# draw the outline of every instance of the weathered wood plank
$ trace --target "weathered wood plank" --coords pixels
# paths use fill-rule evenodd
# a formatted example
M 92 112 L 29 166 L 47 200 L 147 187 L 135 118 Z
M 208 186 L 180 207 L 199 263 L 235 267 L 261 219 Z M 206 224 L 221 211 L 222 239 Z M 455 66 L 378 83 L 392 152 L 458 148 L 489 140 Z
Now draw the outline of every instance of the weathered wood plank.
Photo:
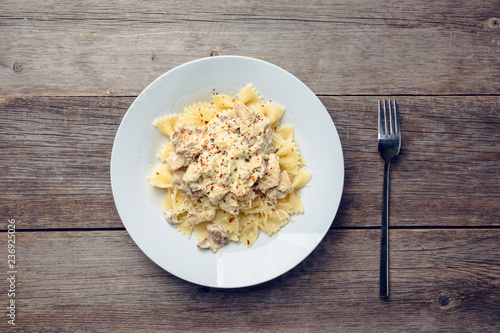
M 167 273 L 150 261 L 134 244 L 125 231 L 61 232 L 17 232 L 16 327 L 22 331 L 187 331 L 256 332 L 279 331 L 293 332 L 358 331 L 417 331 L 492 332 L 500 330 L 500 270 L 499 245 L 500 229 L 437 230 L 392 230 L 390 235 L 391 249 L 391 297 L 385 302 L 378 297 L 378 261 L 379 233 L 375 230 L 331 230 L 317 250 L 294 270 L 272 281 L 255 287 L 232 290 L 211 289 L 190 284 Z M 0 304 L 7 304 L 7 292 L 0 294 Z M 6 246 L 0 246 L 0 256 L 6 258 Z M 7 327 L 4 319 L 0 326 Z
M 114 207 L 109 180 L 109 163 L 114 136 L 122 117 L 134 98 L 85 97 L 57 98 L 40 97 L 36 98 L 13 98 L 0 101 L 0 183 L 1 216 L 20 220 L 19 227 L 26 229 L 63 228 L 114 228 L 123 226 Z M 391 226 L 500 226 L 500 171 L 497 164 L 500 159 L 500 97 L 410 97 L 400 96 L 398 100 L 403 136 L 403 148 L 397 161 L 391 166 Z M 342 142 L 345 160 L 345 182 L 343 198 L 333 227 L 379 226 L 383 167 L 376 145 L 376 97 L 342 97 L 320 96 L 337 127 Z
M 396 226 L 455 226 L 500 225 L 500 171 L 498 164 L 500 156 L 500 97 L 476 97 L 468 96 L 456 98 L 397 96 L 402 135 L 402 147 L 399 157 L 391 164 L 391 219 L 390 224 Z M 345 226 L 380 224 L 383 163 L 377 149 L 377 116 L 376 107 L 377 97 L 348 98 L 344 97 L 323 97 L 323 101 L 336 125 L 341 138 L 345 160 L 345 182 L 342 207 L 337 216 L 335 225 Z
M 40 228 L 122 227 L 111 193 L 109 170 L 113 141 L 121 119 L 132 100 L 113 98 L 77 98 L 73 99 L 57 98 L 46 98 L 24 99 L 0 100 L 0 112 L 2 120 L 0 127 L 1 189 L 2 215 L 22 221 L 17 227 L 28 229 Z
M 213 48 L 224 54 L 253 56 L 272 62 L 294 74 L 319 94 L 497 94 L 500 90 L 500 78 L 498 0 L 461 2 L 451 0 L 416 3 L 410 0 L 385 2 L 382 11 L 379 4 L 368 0 L 344 1 L 317 1 L 304 5 L 304 1 L 268 1 L 262 2 L 226 1 L 216 4 L 205 1 L 147 1 L 138 6 L 135 2 L 124 0 L 109 2 L 90 0 L 75 2 L 52 0 L 41 3 L 23 0 L 4 0 L 0 5 L 0 94 L 9 96 L 136 95 L 154 79 L 168 70 L 184 62 L 206 56 Z

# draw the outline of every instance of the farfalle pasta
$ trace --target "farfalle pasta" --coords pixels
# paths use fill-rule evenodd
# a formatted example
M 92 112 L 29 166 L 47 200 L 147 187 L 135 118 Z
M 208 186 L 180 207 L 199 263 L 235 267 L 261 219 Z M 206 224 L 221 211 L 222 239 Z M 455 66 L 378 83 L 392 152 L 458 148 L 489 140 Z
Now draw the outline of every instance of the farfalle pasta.
M 169 139 L 157 156 L 161 163 L 148 178 L 152 185 L 165 190 L 163 208 L 167 221 L 188 237 L 194 234 L 198 241 L 197 247 L 215 252 L 231 241 L 238 242 L 250 247 L 256 240 L 261 230 L 271 236 L 290 221 L 290 216 L 304 211 L 298 190 L 307 184 L 312 175 L 305 167 L 305 161 L 295 145 L 293 127 L 280 125 L 279 121 L 285 111 L 284 107 L 270 101 L 264 101 L 252 85 L 248 85 L 235 96 L 213 93 L 211 103 L 197 103 L 186 107 L 182 113 L 167 116 L 155 121 L 154 125 Z

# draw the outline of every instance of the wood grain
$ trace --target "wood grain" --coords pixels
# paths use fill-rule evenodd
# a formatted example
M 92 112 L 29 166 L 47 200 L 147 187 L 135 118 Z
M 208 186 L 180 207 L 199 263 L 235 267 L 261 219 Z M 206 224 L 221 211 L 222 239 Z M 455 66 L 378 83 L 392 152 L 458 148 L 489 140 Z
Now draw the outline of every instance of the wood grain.
M 128 99 L 104 98 L 91 99 L 77 98 L 41 98 L 29 99 L 17 98 L 0 101 L 0 113 L 3 120 L 0 129 L 1 182 L 2 214 L 19 220 L 18 228 L 41 228 L 122 227 L 111 194 L 109 170 L 111 153 L 114 137 L 121 119 L 132 100 Z
M 500 222 L 500 170 L 497 165 L 500 158 L 500 99 L 496 97 L 430 97 L 397 96 L 402 135 L 402 150 L 391 166 L 390 221 L 391 226 L 498 226 Z M 321 99 L 329 111 L 341 137 L 345 161 L 345 182 L 342 203 L 335 224 L 339 226 L 367 226 L 380 225 L 383 164 L 377 148 L 377 130 L 376 97 L 347 98 L 326 96 Z
M 91 0 L 72 2 L 53 0 L 37 3 L 27 0 L 3 0 L 0 7 L 0 96 L 136 96 L 154 79 L 168 70 L 187 61 L 206 56 L 214 49 L 223 54 L 252 56 L 269 61 L 291 72 L 318 94 L 354 95 L 405 94 L 498 94 L 500 90 L 500 59 L 498 55 L 500 31 L 498 23 L 499 0 L 460 2 L 451 0 L 416 3 L 410 0 L 386 1 L 383 8 L 369 0 L 339 1 L 324 0 L 305 5 L 303 1 L 268 1 L 264 2 L 222 1 L 215 5 L 205 1 L 147 1 L 140 4 L 125 0 L 110 2 Z
M 2 161 L 0 171 L 0 214 L 8 218 L 17 218 L 20 229 L 77 228 L 123 228 L 114 206 L 109 179 L 109 164 L 114 136 L 121 120 L 133 98 L 97 97 L 81 97 L 59 98 L 37 97 L 33 98 L 10 98 L 0 101 L 0 157 Z M 491 96 L 437 97 L 413 97 L 399 96 L 398 100 L 403 136 L 403 149 L 391 168 L 391 226 L 500 226 L 500 171 L 497 164 L 500 159 L 500 97 Z M 337 128 L 342 142 L 345 162 L 345 185 L 341 205 L 333 227 L 371 227 L 380 225 L 380 213 L 383 165 L 376 146 L 376 97 L 321 97 Z
M 500 0 L 462 2 L 451 0 L 418 2 L 407 0 L 376 2 L 367 0 L 269 1 L 127 1 L 1 0 L 0 11 L 0 217 L 16 220 L 16 328 L 7 324 L 8 316 L 0 321 L 0 331 L 41 332 L 349 332 L 500 332 L 500 67 Z M 341 203 L 331 229 L 316 250 L 293 270 L 269 282 L 249 288 L 228 290 L 196 286 L 169 274 L 146 257 L 123 228 L 112 198 L 109 173 L 112 144 L 121 120 L 134 98 L 159 75 L 187 61 L 224 54 L 256 57 L 278 65 L 298 77 L 316 93 L 327 108 L 341 138 L 345 164 L 345 185 Z M 403 135 L 402 151 L 391 167 L 390 258 L 391 297 L 385 302 L 378 297 L 379 250 L 383 164 L 376 143 L 376 99 L 388 96 L 397 98 Z M 7 223 L 0 223 L 0 257 L 4 258 L 4 279 L 7 275 Z M 10 302 L 5 288 L 0 293 L 0 305 L 6 307 Z
M 107 331 L 134 332 L 138 331 L 265 332 L 273 331 L 310 332 L 381 331 L 429 331 L 492 332 L 500 330 L 500 285 L 499 230 L 392 230 L 390 235 L 391 247 L 391 296 L 386 302 L 378 298 L 378 230 L 331 230 L 318 248 L 301 264 L 286 274 L 262 285 L 241 289 L 226 290 L 193 285 L 169 274 L 149 260 L 134 244 L 126 231 L 17 232 L 17 237 L 16 328 L 21 331 L 51 332 L 58 331 Z M 0 304 L 6 304 L 6 293 L 0 293 Z M 6 247 L 1 246 L 0 255 L 6 257 Z M 0 326 L 5 328 L 6 322 L 2 321 Z

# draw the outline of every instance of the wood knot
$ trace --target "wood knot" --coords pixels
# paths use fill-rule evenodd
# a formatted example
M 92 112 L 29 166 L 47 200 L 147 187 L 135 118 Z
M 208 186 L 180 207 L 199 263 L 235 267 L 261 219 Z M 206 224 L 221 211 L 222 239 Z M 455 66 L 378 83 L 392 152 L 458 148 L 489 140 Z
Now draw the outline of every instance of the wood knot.
M 22 72 L 22 65 L 20 63 L 16 62 L 15 64 L 14 62 L 13 69 L 14 71 L 18 73 Z
M 493 28 L 497 28 L 500 27 L 500 19 L 496 18 L 490 18 L 488 21 L 488 23 L 489 27 Z
M 450 304 L 451 300 L 451 298 L 447 295 L 442 295 L 438 297 L 437 301 L 439 305 L 439 306 L 444 307 L 448 306 Z
M 208 56 L 218 56 L 222 54 L 218 51 L 214 49 L 213 49 L 208 52 Z
M 436 296 L 433 302 L 438 308 L 444 310 L 452 308 L 454 306 L 455 302 L 454 300 L 449 293 L 445 291 L 440 291 Z

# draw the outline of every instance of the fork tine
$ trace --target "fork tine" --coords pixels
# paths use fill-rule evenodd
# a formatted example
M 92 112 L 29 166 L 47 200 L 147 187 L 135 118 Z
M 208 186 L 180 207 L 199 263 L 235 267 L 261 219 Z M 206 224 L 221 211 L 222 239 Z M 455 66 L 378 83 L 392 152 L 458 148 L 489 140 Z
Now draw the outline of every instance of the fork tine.
M 394 110 L 395 128 L 395 134 L 398 135 L 400 134 L 400 128 L 398 116 L 396 104 L 396 100 L 393 100 L 394 107 L 393 105 Z
M 383 101 L 384 118 L 384 130 L 383 134 L 386 135 L 388 134 L 387 119 L 386 102 L 385 98 Z
M 379 98 L 378 103 L 378 133 L 379 137 L 382 137 L 384 133 L 383 132 L 382 114 L 381 105 L 381 101 Z
M 388 134 L 392 135 L 394 134 L 393 129 L 392 113 L 391 100 L 390 98 L 388 101 L 388 105 L 389 113 L 388 111 L 389 125 L 390 125 L 388 129 L 385 130 L 389 133 Z

